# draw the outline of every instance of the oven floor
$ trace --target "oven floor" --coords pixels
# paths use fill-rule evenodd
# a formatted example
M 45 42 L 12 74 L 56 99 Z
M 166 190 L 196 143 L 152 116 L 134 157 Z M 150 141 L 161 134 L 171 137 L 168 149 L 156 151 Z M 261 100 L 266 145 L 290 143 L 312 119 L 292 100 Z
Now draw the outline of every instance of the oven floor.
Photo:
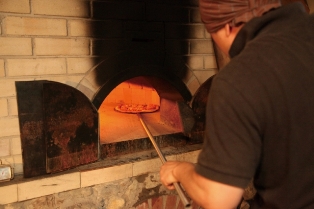
M 124 141 L 136 139 L 144 138 L 148 137 L 139 119 L 137 114 L 133 114 L 121 113 L 114 110 L 114 107 L 118 104 L 107 104 L 101 106 L 98 111 L 99 115 L 100 137 L 100 143 L 103 144 Z M 162 135 L 181 132 L 181 131 L 165 124 L 160 120 L 160 115 L 158 111 L 151 113 L 141 113 L 142 118 L 145 123 L 153 136 L 157 136 Z

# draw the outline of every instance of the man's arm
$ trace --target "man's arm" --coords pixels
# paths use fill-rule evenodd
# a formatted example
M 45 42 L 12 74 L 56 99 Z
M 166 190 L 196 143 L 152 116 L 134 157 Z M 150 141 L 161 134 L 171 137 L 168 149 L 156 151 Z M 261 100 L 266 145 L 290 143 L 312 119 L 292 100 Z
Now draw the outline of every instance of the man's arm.
M 195 202 L 201 206 L 206 209 L 232 209 L 237 207 L 241 200 L 244 190 L 244 189 L 213 181 L 202 176 L 195 172 L 195 166 L 191 163 L 186 162 L 168 161 L 161 167 L 160 174 L 160 178 L 163 184 L 169 189 L 174 189 L 173 182 L 179 182 L 188 194 Z

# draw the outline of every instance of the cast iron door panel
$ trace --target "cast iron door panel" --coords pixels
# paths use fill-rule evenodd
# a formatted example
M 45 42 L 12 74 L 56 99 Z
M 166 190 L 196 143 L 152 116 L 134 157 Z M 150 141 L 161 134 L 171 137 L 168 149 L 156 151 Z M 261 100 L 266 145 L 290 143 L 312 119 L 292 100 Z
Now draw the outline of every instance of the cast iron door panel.
M 85 95 L 75 89 L 64 84 L 52 82 L 48 82 L 44 84 L 43 89 L 44 95 L 43 100 L 45 139 L 47 148 L 47 173 L 53 173 L 75 167 L 79 165 L 85 164 L 96 161 L 98 158 L 98 115 L 97 111 Z
M 18 102 L 19 116 L 23 115 L 22 122 L 20 118 L 20 125 L 23 154 L 24 174 L 25 177 L 31 177 L 43 174 L 43 158 L 45 162 L 45 173 L 54 173 L 76 167 L 80 165 L 87 164 L 98 160 L 98 115 L 97 111 L 93 105 L 83 93 L 72 87 L 64 84 L 50 81 L 31 81 L 27 82 L 17 82 L 16 86 L 20 89 L 24 89 L 32 88 L 28 91 L 29 97 L 23 93 L 23 102 L 21 96 L 18 95 Z M 31 111 L 27 110 L 32 106 L 24 107 L 25 104 L 33 103 L 38 104 L 36 110 Z M 38 129 L 35 140 L 36 141 L 30 142 L 30 133 L 36 132 L 32 129 Z M 36 150 L 28 144 L 34 144 L 41 148 Z M 28 125 L 30 124 L 38 124 L 36 127 Z M 22 112 L 31 112 L 26 115 Z M 38 82 L 41 85 L 33 85 Z M 40 167 L 36 166 L 40 161 Z M 34 116 L 38 116 L 36 120 L 35 121 Z M 34 157 L 29 159 L 29 155 Z
M 46 174 L 46 144 L 44 139 L 43 120 L 43 111 L 42 97 L 43 93 L 42 90 L 42 86 L 43 82 L 39 81 L 38 82 L 26 81 L 20 81 L 15 83 L 16 87 L 19 119 L 20 135 L 22 151 L 23 165 L 23 173 L 24 177 L 28 178 L 29 177 L 38 176 Z

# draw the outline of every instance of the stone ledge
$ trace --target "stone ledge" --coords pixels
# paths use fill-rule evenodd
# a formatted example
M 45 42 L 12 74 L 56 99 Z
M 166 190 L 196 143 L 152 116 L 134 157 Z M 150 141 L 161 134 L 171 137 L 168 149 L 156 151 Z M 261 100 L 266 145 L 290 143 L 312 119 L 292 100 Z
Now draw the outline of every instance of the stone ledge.
M 20 175 L 15 177 L 12 181 L 4 182 L 0 183 L 0 205 L 19 202 L 47 195 L 71 190 L 123 179 L 136 176 L 150 172 L 158 172 L 161 165 L 161 162 L 155 150 L 151 150 L 149 151 L 141 152 L 115 157 L 105 159 L 98 162 L 86 165 L 60 173 L 31 178 L 24 178 Z M 202 145 L 200 143 L 183 147 L 168 147 L 162 150 L 163 153 L 168 160 L 175 160 L 188 161 L 195 163 L 200 149 Z

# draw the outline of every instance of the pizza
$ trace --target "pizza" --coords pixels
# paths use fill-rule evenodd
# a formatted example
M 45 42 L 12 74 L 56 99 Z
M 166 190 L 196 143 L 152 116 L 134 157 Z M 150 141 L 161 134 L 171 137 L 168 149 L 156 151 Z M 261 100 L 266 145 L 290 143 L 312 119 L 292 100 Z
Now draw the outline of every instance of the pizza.
M 135 113 L 150 112 L 154 112 L 158 110 L 159 108 L 159 106 L 154 104 L 121 104 L 115 107 L 115 109 L 116 111 L 126 113 Z

